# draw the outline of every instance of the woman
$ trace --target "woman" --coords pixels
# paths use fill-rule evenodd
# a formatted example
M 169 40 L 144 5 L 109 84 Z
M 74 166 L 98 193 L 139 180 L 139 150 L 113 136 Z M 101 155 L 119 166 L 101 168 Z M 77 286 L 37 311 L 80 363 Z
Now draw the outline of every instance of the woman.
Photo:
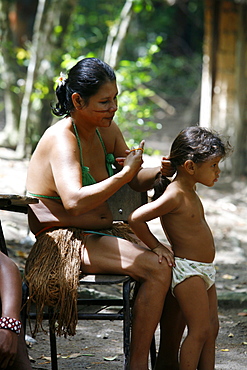
M 126 239 L 126 232 L 117 227 L 113 227 L 111 213 L 106 201 L 127 182 L 135 190 L 144 191 L 152 187 L 160 168 L 142 169 L 142 156 L 144 141 L 140 145 L 139 149 L 129 150 L 118 127 L 113 120 L 117 107 L 117 90 L 115 73 L 108 65 L 96 58 L 87 58 L 78 62 L 69 72 L 67 79 L 61 77 L 56 92 L 58 102 L 53 109 L 54 114 L 63 118 L 47 130 L 39 142 L 30 162 L 27 179 L 27 188 L 29 195 L 37 196 L 41 202 L 30 206 L 29 223 L 31 230 L 36 236 L 37 240 L 28 259 L 26 269 L 26 278 L 29 284 L 30 294 L 35 294 L 35 299 L 41 310 L 44 299 L 55 306 L 63 306 L 59 320 L 58 334 L 75 334 L 76 317 L 66 321 L 72 312 L 76 315 L 76 290 L 80 270 L 84 273 L 123 274 L 129 275 L 141 283 L 134 307 L 131 348 L 130 370 L 147 370 L 149 349 L 153 334 L 161 316 L 165 298 L 171 279 L 171 266 L 165 261 L 159 263 L 157 255 L 143 245 L 135 243 L 135 238 L 130 236 Z M 163 160 L 162 173 L 169 176 L 170 164 Z M 64 298 L 72 287 L 71 299 L 67 299 L 68 305 L 64 305 Z M 117 168 L 117 173 L 113 173 L 112 164 Z M 68 306 L 72 300 L 73 306 Z

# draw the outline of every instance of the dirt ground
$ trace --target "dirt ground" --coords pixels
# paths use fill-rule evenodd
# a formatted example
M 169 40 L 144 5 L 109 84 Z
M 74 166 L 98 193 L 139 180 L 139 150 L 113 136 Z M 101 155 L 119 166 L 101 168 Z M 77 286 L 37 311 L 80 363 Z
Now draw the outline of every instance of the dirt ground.
M 212 188 L 199 187 L 198 192 L 203 202 L 207 219 L 214 235 L 217 251 L 215 262 L 217 270 L 217 280 L 216 284 L 219 300 L 219 307 L 220 329 L 216 349 L 216 370 L 247 370 L 247 246 L 247 194 L 246 179 L 236 182 L 223 175 L 219 182 Z M 59 369 L 100 369 L 114 370 L 123 368 L 122 331 L 122 322 L 94 321 L 80 321 L 77 330 L 76 336 L 68 339 L 58 338 L 57 343 L 59 356 L 58 361 Z M 0 211 L 0 217 L 10 253 L 10 257 L 18 264 L 19 268 L 23 269 L 26 258 L 33 242 L 33 236 L 29 234 L 26 215 Z M 13 193 L 24 194 L 27 162 L 15 160 L 13 152 L 0 147 L 0 193 Z M 31 338 L 27 337 L 28 349 L 32 362 L 33 369 L 51 369 L 50 360 L 49 337 L 43 333 L 38 333 L 35 343 L 31 343 Z M 159 239 L 164 240 L 158 220 L 150 222 L 150 227 Z M 146 165 L 157 165 L 160 157 L 145 157 Z M 159 342 L 159 329 L 157 329 L 156 336 L 157 346 Z M 29 327 L 26 334 L 30 335 Z

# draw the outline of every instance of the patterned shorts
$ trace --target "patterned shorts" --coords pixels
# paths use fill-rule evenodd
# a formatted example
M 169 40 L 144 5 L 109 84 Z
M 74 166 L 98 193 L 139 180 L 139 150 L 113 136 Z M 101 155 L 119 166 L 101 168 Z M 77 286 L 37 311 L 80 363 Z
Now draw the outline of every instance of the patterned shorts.
M 206 263 L 190 260 L 183 258 L 175 257 L 175 262 L 176 266 L 173 268 L 171 288 L 172 294 L 174 295 L 173 291 L 176 285 L 182 282 L 186 279 L 193 276 L 199 276 L 205 281 L 207 290 L 215 283 L 215 276 L 216 272 L 213 263 Z

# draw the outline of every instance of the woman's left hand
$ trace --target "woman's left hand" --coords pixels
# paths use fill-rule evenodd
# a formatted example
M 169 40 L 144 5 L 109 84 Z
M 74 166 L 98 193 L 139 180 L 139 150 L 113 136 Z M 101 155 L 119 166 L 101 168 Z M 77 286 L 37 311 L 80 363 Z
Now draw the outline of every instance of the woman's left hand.
M 166 177 L 170 177 L 173 176 L 176 171 L 175 170 L 170 161 L 170 160 L 165 157 L 162 157 L 161 164 L 160 173 L 161 171 L 162 176 Z

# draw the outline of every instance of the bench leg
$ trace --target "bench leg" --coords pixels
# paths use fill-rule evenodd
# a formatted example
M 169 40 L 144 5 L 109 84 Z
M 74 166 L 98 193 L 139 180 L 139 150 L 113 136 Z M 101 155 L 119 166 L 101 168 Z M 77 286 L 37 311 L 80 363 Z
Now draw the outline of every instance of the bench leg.
M 56 337 L 55 330 L 55 326 L 51 319 L 49 319 L 49 326 L 50 342 L 51 360 L 51 369 L 54 370 L 58 370 L 57 355 Z M 49 313 L 50 317 L 52 317 L 53 311 L 53 309 L 49 307 Z

